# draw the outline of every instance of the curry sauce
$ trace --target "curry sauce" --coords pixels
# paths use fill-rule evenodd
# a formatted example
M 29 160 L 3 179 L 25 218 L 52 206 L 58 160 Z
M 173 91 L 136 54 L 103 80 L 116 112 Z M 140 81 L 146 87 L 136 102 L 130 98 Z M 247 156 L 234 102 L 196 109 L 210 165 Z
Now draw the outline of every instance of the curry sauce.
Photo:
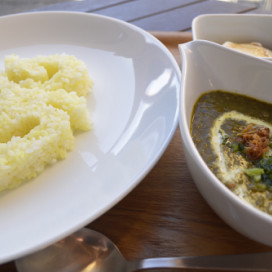
M 246 96 L 234 93 L 217 90 L 205 93 L 200 97 L 194 107 L 191 123 L 191 132 L 193 140 L 199 152 L 211 170 L 230 190 L 241 198 L 263 211 L 272 215 L 272 139 L 271 135 L 272 129 L 272 105 Z

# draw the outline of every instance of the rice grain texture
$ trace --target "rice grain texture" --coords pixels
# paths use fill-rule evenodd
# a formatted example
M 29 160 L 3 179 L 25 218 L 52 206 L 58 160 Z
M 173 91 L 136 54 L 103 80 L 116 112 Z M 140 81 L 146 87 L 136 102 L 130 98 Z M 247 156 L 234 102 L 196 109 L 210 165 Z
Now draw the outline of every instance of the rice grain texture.
M 86 96 L 90 92 L 93 83 L 89 76 L 88 71 L 84 63 L 73 56 L 62 54 L 63 55 L 40 56 L 30 59 L 23 58 L 13 55 L 5 57 L 5 70 L 0 75 L 0 191 L 17 187 L 23 182 L 31 179 L 35 177 L 44 170 L 46 166 L 54 163 L 59 160 L 66 158 L 68 152 L 73 149 L 74 137 L 74 131 L 85 131 L 90 130 L 92 126 L 88 110 L 86 106 Z

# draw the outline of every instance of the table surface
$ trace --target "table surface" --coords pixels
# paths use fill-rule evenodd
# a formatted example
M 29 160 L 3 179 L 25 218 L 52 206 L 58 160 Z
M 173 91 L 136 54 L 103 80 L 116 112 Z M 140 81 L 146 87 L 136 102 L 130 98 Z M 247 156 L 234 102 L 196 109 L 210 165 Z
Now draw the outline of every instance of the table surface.
M 250 240 L 236 232 L 221 220 L 208 205 L 196 189 L 186 164 L 183 152 L 179 129 L 178 129 L 162 157 L 151 171 L 134 190 L 110 210 L 93 222 L 88 225 L 88 227 L 103 233 L 113 240 L 128 259 L 133 259 L 153 257 L 174 256 L 232 254 L 267 251 L 271 250 L 270 248 Z M 198 15 L 206 13 L 271 13 L 263 7 L 257 7 L 253 4 L 238 4 L 209 0 L 203 1 L 181 0 L 136 0 L 132 1 L 110 0 L 87 0 L 62 3 L 42 7 L 38 10 L 65 10 L 97 13 L 115 17 L 129 22 L 150 31 L 168 47 L 180 65 L 179 54 L 177 48 L 177 44 L 186 42 L 192 39 L 190 31 L 192 19 Z M 16 271 L 13 261 L 0 266 L 0 272 L 12 272 Z M 14 13 L 19 11 L 15 4 Z M 12 13 L 12 6 L 9 6 L 9 13 Z M 165 269 L 159 271 L 172 271 Z

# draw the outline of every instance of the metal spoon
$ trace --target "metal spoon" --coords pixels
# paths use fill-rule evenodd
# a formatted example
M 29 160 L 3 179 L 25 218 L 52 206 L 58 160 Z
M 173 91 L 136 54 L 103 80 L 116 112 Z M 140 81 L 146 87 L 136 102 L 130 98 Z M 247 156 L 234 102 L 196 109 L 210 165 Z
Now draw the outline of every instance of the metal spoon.
M 132 261 L 127 261 L 120 252 L 113 242 L 103 235 L 92 230 L 84 228 L 70 236 L 40 251 L 17 260 L 16 263 L 17 270 L 20 272 L 108 272 L 130 272 L 138 270 L 157 268 L 181 268 L 232 271 L 272 271 L 272 252 L 238 255 L 211 256 L 189 257 L 155 258 Z

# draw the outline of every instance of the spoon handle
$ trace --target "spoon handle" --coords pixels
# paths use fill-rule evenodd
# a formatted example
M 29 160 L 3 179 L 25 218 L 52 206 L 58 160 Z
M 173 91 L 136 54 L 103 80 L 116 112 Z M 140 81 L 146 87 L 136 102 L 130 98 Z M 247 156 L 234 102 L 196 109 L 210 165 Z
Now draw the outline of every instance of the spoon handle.
M 226 271 L 272 271 L 272 252 L 264 252 L 262 253 L 245 254 L 237 255 L 228 255 L 206 256 L 186 257 L 162 258 L 154 258 L 141 260 L 134 264 L 138 270 L 152 269 L 157 268 L 176 268 L 199 269 L 217 270 Z

